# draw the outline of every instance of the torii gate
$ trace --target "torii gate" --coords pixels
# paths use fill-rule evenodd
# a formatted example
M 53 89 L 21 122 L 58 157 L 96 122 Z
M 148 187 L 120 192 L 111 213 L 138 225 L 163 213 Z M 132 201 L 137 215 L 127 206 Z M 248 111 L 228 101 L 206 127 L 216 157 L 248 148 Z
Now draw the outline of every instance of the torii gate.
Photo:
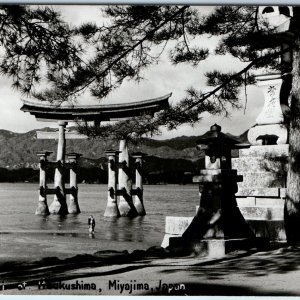
M 65 164 L 66 146 L 66 139 L 85 139 L 88 137 L 73 131 L 66 131 L 67 122 L 82 121 L 92 121 L 99 125 L 101 121 L 111 121 L 129 118 L 142 115 L 154 115 L 154 113 L 164 109 L 169 106 L 168 100 L 173 93 L 164 96 L 152 99 L 128 103 L 104 105 L 76 106 L 57 106 L 48 104 L 23 101 L 22 111 L 27 112 L 35 116 L 38 121 L 51 122 L 57 122 L 58 128 L 58 132 L 53 132 L 37 131 L 37 139 L 58 139 L 57 154 L 57 161 L 52 163 L 55 167 L 54 189 L 47 189 L 46 184 L 46 174 L 43 166 L 48 163 L 47 158 L 50 152 L 39 153 L 40 159 L 40 192 L 38 209 L 35 214 L 46 214 L 50 213 L 57 214 L 80 213 L 77 197 L 77 185 L 75 169 L 70 165 L 76 163 L 79 156 L 75 153 L 69 154 L 70 176 L 70 188 L 65 190 L 63 174 L 60 166 Z M 138 185 L 134 203 L 132 201 L 132 196 L 129 177 L 124 167 L 119 169 L 119 180 L 120 186 L 123 192 L 118 194 L 115 183 L 112 178 L 116 172 L 112 172 L 112 161 L 115 161 L 116 156 L 119 152 L 119 164 L 129 166 L 129 158 L 127 141 L 121 139 L 119 151 L 108 150 L 107 153 L 109 160 L 109 186 L 107 206 L 104 216 L 129 216 L 134 214 L 133 209 L 139 214 L 144 214 L 143 203 L 138 199 L 142 192 L 142 185 L 139 172 L 136 172 Z M 47 200 L 47 190 L 49 190 L 48 194 L 54 194 L 54 200 L 48 209 Z M 141 153 L 135 156 L 137 165 L 141 163 Z M 66 192 L 71 194 L 69 203 L 66 202 Z M 116 200 L 117 193 L 120 197 L 119 205 L 117 205 Z

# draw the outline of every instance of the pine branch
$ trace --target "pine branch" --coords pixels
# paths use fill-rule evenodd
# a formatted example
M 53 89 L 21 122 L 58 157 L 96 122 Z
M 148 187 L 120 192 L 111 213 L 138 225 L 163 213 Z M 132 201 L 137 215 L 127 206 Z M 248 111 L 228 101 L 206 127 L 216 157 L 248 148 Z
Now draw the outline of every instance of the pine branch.
M 136 48 L 152 36 L 161 28 L 165 25 L 171 20 L 188 8 L 190 6 L 183 6 L 183 7 L 166 19 L 152 30 L 147 33 L 144 37 L 135 44 L 129 48 L 118 57 L 111 62 L 109 64 L 105 69 L 98 74 L 95 74 L 93 78 L 84 85 L 81 87 L 68 94 L 68 96 L 71 96 L 82 91 L 92 84 L 96 79 L 98 76 L 98 78 L 104 76 L 111 68 L 125 57 Z
M 268 54 L 255 60 L 250 63 L 244 68 L 237 73 L 236 73 L 227 80 L 226 80 L 220 85 L 211 91 L 206 93 L 202 98 L 194 103 L 183 110 L 183 112 L 185 112 L 201 103 L 202 102 L 207 99 L 214 95 L 220 90 L 226 86 L 231 82 L 249 70 L 255 65 L 264 61 L 276 58 L 280 55 L 290 51 L 292 48 L 292 46 L 280 51 L 279 51 L 275 53 Z

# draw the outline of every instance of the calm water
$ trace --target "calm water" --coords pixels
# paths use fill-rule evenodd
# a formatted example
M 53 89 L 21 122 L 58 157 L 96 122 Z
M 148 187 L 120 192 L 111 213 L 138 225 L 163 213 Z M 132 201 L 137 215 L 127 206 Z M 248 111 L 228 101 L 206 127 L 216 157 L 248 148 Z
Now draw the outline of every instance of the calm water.
M 104 218 L 103 216 L 106 204 L 107 185 L 79 185 L 79 201 L 81 213 L 77 215 L 69 215 L 62 217 L 55 215 L 44 217 L 34 215 L 37 204 L 38 194 L 38 185 L 26 183 L 22 184 L 14 184 L 0 183 L 0 232 L 19 232 L 26 236 L 26 234 L 36 233 L 46 236 L 54 232 L 72 232 L 73 236 L 87 236 L 88 227 L 87 222 L 88 216 L 92 214 L 96 221 L 96 232 L 95 237 L 98 242 L 97 250 L 101 246 L 103 251 L 107 247 L 107 243 L 116 250 L 124 250 L 129 244 L 131 249 L 145 249 L 151 246 L 160 244 L 164 235 L 165 216 L 190 216 L 194 215 L 195 207 L 199 202 L 198 193 L 198 187 L 195 185 L 166 185 L 144 186 L 144 201 L 147 215 L 143 217 L 139 217 L 132 219 L 123 217 L 116 219 Z M 48 205 L 52 202 L 53 196 L 48 196 Z M 83 243 L 91 243 L 88 238 Z M 123 249 L 117 249 L 124 245 Z

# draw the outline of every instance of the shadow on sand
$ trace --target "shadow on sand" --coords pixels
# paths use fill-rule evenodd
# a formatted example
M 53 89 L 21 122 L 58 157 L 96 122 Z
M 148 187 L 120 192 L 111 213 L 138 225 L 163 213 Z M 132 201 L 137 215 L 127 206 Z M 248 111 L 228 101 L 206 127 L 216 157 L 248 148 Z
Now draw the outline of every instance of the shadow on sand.
M 126 251 L 103 251 L 97 252 L 93 255 L 78 255 L 74 257 L 62 260 L 55 257 L 46 258 L 36 262 L 23 264 L 10 262 L 5 263 L 0 266 L 0 275 L 2 280 L 9 284 L 5 285 L 6 289 L 16 289 L 17 283 L 26 280 L 28 285 L 37 285 L 38 281 L 46 275 L 48 280 L 55 281 L 63 281 L 121 274 L 128 273 L 128 280 L 134 278 L 136 270 L 148 275 L 150 280 L 159 279 L 166 280 L 172 280 L 172 276 L 179 276 L 186 287 L 184 291 L 144 291 L 148 295 L 213 295 L 236 296 L 240 295 L 249 296 L 288 296 L 295 295 L 295 292 L 289 291 L 288 287 L 283 291 L 274 286 L 263 287 L 268 281 L 267 277 L 276 274 L 286 274 L 300 269 L 300 247 L 284 247 L 265 252 L 253 252 L 236 253 L 224 258 L 211 261 L 194 260 L 194 264 L 190 264 L 192 256 L 180 258 L 181 263 L 176 264 L 176 260 L 179 256 L 158 247 L 152 247 L 145 251 L 139 250 L 130 254 Z M 260 278 L 262 289 L 253 287 L 250 280 Z M 232 276 L 237 277 L 241 285 L 227 281 Z M 98 267 L 116 265 L 110 269 L 102 269 Z

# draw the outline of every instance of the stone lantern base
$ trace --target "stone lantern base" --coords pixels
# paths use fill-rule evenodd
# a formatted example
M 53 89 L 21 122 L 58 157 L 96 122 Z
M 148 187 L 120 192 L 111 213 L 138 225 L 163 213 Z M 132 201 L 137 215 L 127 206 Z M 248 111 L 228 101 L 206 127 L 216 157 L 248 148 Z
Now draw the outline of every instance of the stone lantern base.
M 174 217 L 168 216 L 166 218 L 165 231 L 165 235 L 161 245 L 161 247 L 166 248 L 168 247 L 174 251 L 184 252 L 189 254 L 192 253 L 201 257 L 220 258 L 233 251 L 238 250 L 261 249 L 268 249 L 269 245 L 269 239 L 261 237 L 228 239 L 222 238 L 196 239 L 191 239 L 187 240 L 182 236 L 192 222 L 195 217 Z
M 237 175 L 237 170 L 219 169 L 210 170 L 206 169 L 200 171 L 200 176 L 194 176 L 194 182 L 199 182 L 201 194 L 200 205 L 196 209 L 196 215 L 193 217 L 166 217 L 165 235 L 161 246 L 171 250 L 183 252 L 187 254 L 194 253 L 200 256 L 221 257 L 230 252 L 236 250 L 248 250 L 251 248 L 266 248 L 269 244 L 269 240 L 265 238 L 257 238 L 244 219 L 236 203 L 235 195 L 237 188 L 237 182 L 242 180 L 241 176 Z

